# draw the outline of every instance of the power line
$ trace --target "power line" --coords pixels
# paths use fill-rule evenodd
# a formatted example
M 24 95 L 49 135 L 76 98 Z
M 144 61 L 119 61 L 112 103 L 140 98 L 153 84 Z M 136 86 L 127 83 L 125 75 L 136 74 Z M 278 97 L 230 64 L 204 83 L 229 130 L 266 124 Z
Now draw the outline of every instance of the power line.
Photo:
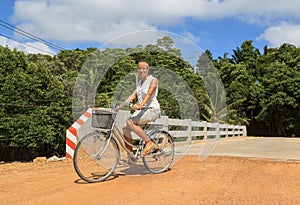
M 30 45 L 26 44 L 15 39 L 9 37 L 5 35 L 0 33 L 0 36 L 2 36 L 8 39 L 12 40 L 21 44 L 35 49 L 41 51 L 45 53 L 47 53 L 51 55 L 55 55 L 55 53 L 52 53 L 48 51 L 46 51 L 37 47 Z
M 39 37 L 28 32 L 14 26 L 2 20 L 0 20 L 0 25 L 6 28 L 16 32 L 17 33 L 18 33 L 31 39 L 42 43 L 47 45 L 52 48 L 58 50 L 66 50 L 65 48 L 58 46 L 48 41 L 44 40 Z
M 32 34 L 30 34 L 30 33 L 16 27 L 2 20 L 0 20 L 0 25 L 4 27 L 14 31 L 33 40 L 35 40 L 45 44 L 54 49 L 59 50 L 67 50 L 63 48 L 52 43 L 42 39 Z

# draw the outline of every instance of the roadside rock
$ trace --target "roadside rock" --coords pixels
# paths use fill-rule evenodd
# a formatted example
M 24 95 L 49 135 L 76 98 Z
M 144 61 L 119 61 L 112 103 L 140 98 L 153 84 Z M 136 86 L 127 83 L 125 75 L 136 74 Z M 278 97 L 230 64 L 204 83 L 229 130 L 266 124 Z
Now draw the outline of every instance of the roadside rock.
M 36 157 L 33 161 L 34 163 L 39 162 L 45 162 L 46 161 L 46 157 Z
M 66 159 L 67 158 L 63 157 L 60 158 L 56 156 L 53 156 L 47 159 L 48 162 L 53 162 L 62 161 Z

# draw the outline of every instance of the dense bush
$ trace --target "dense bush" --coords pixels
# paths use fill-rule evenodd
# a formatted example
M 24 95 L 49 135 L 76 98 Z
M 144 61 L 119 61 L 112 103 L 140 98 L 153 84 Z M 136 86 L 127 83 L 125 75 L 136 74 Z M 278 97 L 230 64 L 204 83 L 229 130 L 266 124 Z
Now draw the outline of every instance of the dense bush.
M 32 54 L 26 55 L 22 52 L 4 47 L 0 47 L 0 134 L 1 160 L 30 160 L 37 156 L 65 155 L 65 137 L 66 129 L 73 123 L 72 104 L 74 109 L 73 93 L 76 80 L 79 75 L 85 80 L 84 86 L 80 88 L 82 93 L 89 92 L 89 88 L 101 78 L 95 99 L 92 99 L 96 106 L 107 107 L 113 101 L 112 96 L 126 95 L 122 93 L 130 85 L 123 82 L 124 78 L 130 73 L 135 72 L 137 62 L 141 60 L 148 61 L 152 67 L 161 67 L 171 71 L 159 77 L 162 83 L 170 78 L 172 73 L 177 74 L 188 86 L 197 100 L 185 116 L 199 120 L 199 116 L 192 115 L 199 111 L 201 120 L 221 121 L 220 117 L 223 108 L 216 108 L 214 100 L 209 97 L 205 84 L 204 76 L 211 76 L 210 70 L 213 66 L 218 70 L 224 85 L 226 93 L 227 110 L 225 121 L 232 124 L 248 124 L 248 133 L 256 135 L 285 136 L 300 136 L 300 115 L 299 111 L 300 95 L 300 49 L 294 46 L 286 44 L 274 49 L 266 48 L 263 54 L 253 47 L 251 41 L 245 41 L 240 48 L 236 49 L 230 59 L 225 55 L 215 60 L 208 50 L 201 55 L 196 68 L 192 68 L 190 64 L 183 59 L 179 49 L 175 48 L 172 40 L 166 37 L 158 40 L 156 45 L 149 45 L 144 48 L 140 46 L 126 49 L 107 49 L 100 51 L 95 48 L 90 48 L 86 50 L 77 50 L 62 51 L 53 57 L 39 54 Z M 182 92 L 183 86 L 175 80 L 164 84 L 171 88 L 161 88 L 158 97 L 164 111 L 168 116 L 176 118 L 183 117 L 180 104 L 188 100 L 186 93 Z M 105 59 L 111 59 L 114 58 L 114 62 L 105 73 L 93 72 L 105 67 Z M 158 70 L 152 69 L 153 75 L 162 74 Z M 121 84 L 125 88 L 121 91 L 117 89 Z M 90 102 L 83 102 L 88 107 Z M 168 45 L 163 43 L 167 39 Z

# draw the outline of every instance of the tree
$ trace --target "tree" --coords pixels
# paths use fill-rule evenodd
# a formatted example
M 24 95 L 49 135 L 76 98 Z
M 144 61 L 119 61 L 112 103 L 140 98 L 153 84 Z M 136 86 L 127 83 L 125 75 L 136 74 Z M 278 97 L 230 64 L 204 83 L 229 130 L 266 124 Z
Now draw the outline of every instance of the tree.
M 206 74 L 210 72 L 214 72 L 215 68 L 214 62 L 213 61 L 212 54 L 209 50 L 205 50 L 199 57 L 196 64 L 196 73 L 201 76 L 206 76 Z
M 173 40 L 173 38 L 172 40 L 169 36 L 165 36 L 162 38 L 157 39 L 156 46 L 166 51 L 171 55 L 172 55 L 179 57 L 183 57 L 181 56 L 181 52 L 177 47 L 176 49 L 175 44 Z
M 264 95 L 261 101 L 260 100 L 261 111 L 257 117 L 260 122 L 264 123 L 268 126 L 270 134 L 279 136 L 283 136 L 295 134 L 296 130 L 299 129 L 299 121 L 295 120 L 299 118 L 297 110 L 299 108 L 300 90 L 299 79 L 300 81 L 299 67 L 300 65 L 298 60 L 299 58 L 299 49 L 293 46 L 284 43 L 278 50 L 267 54 L 262 57 L 264 63 L 260 65 L 263 74 L 259 80 L 259 82 L 263 87 Z
M 241 48 L 237 47 L 237 49 L 233 51 L 232 59 L 229 60 L 234 64 L 238 64 L 244 62 L 250 63 L 256 59 L 260 54 L 259 50 L 257 49 L 252 45 L 253 41 L 251 40 L 247 40 L 242 43 Z

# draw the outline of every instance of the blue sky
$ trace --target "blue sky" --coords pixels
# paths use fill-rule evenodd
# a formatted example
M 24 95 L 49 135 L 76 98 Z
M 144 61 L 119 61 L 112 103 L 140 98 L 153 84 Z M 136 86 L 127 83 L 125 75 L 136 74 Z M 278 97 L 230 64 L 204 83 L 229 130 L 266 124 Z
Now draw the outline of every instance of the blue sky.
M 61 0 L 2 0 L 0 4 L 0 20 L 5 22 L 63 48 L 68 49 L 108 46 L 117 47 L 134 47 L 138 44 L 146 45 L 150 43 L 154 43 L 157 38 L 165 34 L 171 34 L 183 39 L 187 39 L 191 42 L 184 46 L 175 38 L 175 45 L 181 49 L 186 55 L 200 49 L 202 50 L 209 49 L 212 53 L 214 58 L 221 56 L 226 52 L 230 54 L 246 40 L 253 40 L 253 45 L 262 51 L 264 46 L 277 47 L 284 43 L 290 43 L 298 47 L 300 43 L 300 0 L 224 0 L 220 1 L 216 0 L 133 0 L 129 1 L 121 0 L 108 1 L 104 0 Z M 0 45 L 23 50 L 27 53 L 35 53 L 39 52 L 50 53 L 55 53 L 59 51 L 42 43 L 28 38 L 4 27 L 2 22 L 0 26 Z

